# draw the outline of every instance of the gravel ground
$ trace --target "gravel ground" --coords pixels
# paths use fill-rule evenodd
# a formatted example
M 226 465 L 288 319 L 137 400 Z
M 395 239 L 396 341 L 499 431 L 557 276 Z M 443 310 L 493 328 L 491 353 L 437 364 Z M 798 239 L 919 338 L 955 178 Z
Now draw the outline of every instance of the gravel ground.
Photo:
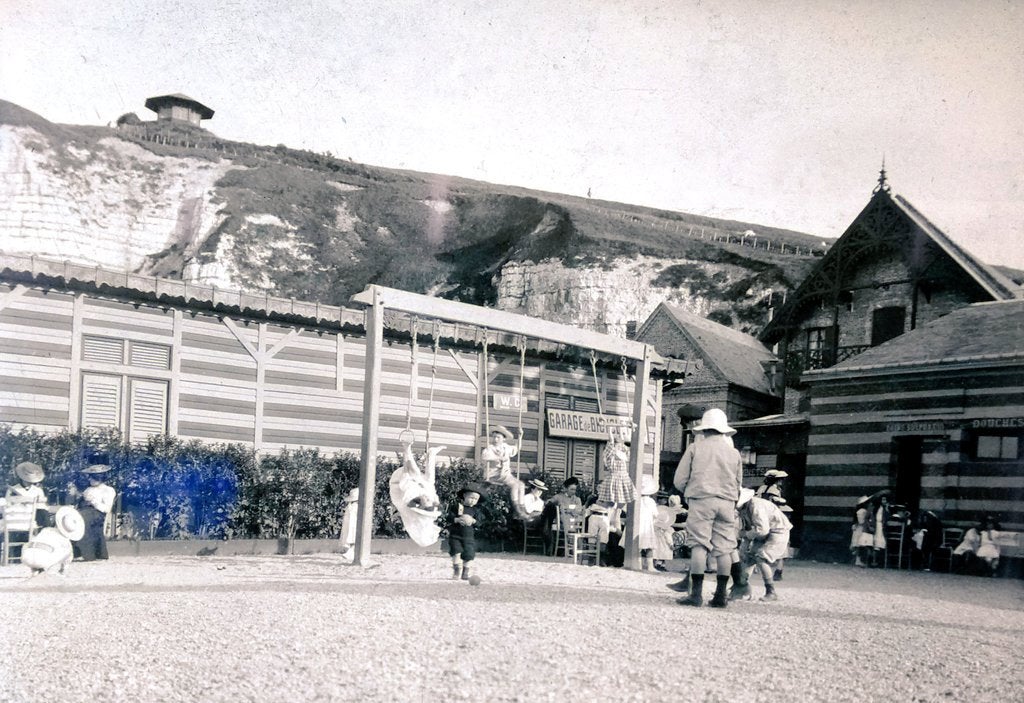
M 776 603 L 736 602 L 726 610 L 682 608 L 665 586 L 679 575 L 576 566 L 559 561 L 484 555 L 479 561 L 480 587 L 449 581 L 450 567 L 444 555 L 376 555 L 370 568 L 344 565 L 337 556 L 139 557 L 72 565 L 69 575 L 28 577 L 24 566 L 0 568 L 0 701 L 136 701 L 562 701 L 597 696 L 609 701 L 1018 701 L 1024 685 L 1019 653 L 1024 631 L 1024 582 L 924 573 L 866 571 L 844 566 L 790 562 Z

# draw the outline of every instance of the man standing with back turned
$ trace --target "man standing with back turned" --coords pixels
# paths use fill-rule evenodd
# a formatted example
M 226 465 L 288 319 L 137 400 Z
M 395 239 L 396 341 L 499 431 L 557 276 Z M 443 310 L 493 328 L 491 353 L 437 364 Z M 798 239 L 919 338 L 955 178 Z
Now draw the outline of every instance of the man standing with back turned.
M 689 597 L 677 599 L 678 604 L 698 607 L 703 604 L 702 588 L 708 552 L 715 557 L 717 565 L 716 591 L 710 603 L 712 607 L 725 608 L 728 602 L 727 589 L 731 564 L 731 554 L 737 547 L 737 529 L 736 506 L 742 484 L 742 460 L 732 441 L 732 436 L 736 431 L 728 425 L 725 412 L 713 407 L 705 412 L 700 423 L 692 429 L 695 434 L 693 443 L 687 448 L 677 468 L 673 483 L 686 499 L 689 509 L 687 520 L 687 543 L 691 548 L 691 585 Z

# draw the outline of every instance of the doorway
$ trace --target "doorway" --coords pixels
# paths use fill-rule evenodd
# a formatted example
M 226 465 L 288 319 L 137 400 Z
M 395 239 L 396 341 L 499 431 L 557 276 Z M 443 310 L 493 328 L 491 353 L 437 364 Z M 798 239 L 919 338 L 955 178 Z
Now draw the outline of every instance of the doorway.
M 924 437 L 920 436 L 894 437 L 894 447 L 890 469 L 890 483 L 893 487 L 893 495 L 892 502 L 906 507 L 912 515 L 917 515 L 919 511 L 921 495 L 921 483 L 923 467 L 923 461 L 922 454 Z

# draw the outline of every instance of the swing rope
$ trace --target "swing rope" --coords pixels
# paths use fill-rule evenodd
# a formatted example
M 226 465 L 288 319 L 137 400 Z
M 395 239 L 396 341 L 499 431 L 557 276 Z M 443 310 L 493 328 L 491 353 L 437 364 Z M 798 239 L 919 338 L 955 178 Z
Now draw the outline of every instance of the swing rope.
M 490 434 L 489 405 L 489 388 L 488 384 L 489 366 L 488 343 L 488 333 L 485 327 L 483 330 L 483 343 L 482 347 L 483 353 L 483 400 L 485 412 L 485 435 L 489 440 Z
M 603 412 L 600 386 L 596 369 L 596 353 L 591 349 L 590 356 L 590 361 L 594 382 L 599 415 L 603 416 Z
M 621 366 L 623 379 L 626 399 L 626 410 L 629 420 L 629 425 L 632 426 L 633 422 L 632 418 L 633 416 L 629 391 L 629 380 L 626 360 L 623 356 Z
M 526 344 L 525 339 L 522 335 L 519 338 L 520 364 L 519 389 L 519 402 L 518 425 L 519 435 L 518 439 L 520 443 L 523 433 L 523 415 L 525 402 L 524 391 L 525 361 Z M 516 456 L 516 478 L 520 478 L 521 454 L 521 447 L 518 446 Z
M 434 344 L 433 357 L 431 369 L 431 379 L 428 400 L 425 449 L 429 450 L 432 424 L 432 408 L 434 393 L 434 389 L 437 372 L 437 366 L 439 347 L 439 326 L 435 321 L 434 332 L 433 330 Z
M 418 374 L 416 378 L 410 378 L 410 382 L 406 413 L 406 422 L 405 429 L 400 433 L 399 438 L 400 444 L 403 438 L 408 433 L 412 435 L 414 441 L 415 436 L 411 428 L 412 420 L 412 412 L 414 397 L 418 383 Z M 411 359 L 410 369 L 415 371 L 417 363 L 417 336 L 418 320 L 414 316 L 411 321 Z

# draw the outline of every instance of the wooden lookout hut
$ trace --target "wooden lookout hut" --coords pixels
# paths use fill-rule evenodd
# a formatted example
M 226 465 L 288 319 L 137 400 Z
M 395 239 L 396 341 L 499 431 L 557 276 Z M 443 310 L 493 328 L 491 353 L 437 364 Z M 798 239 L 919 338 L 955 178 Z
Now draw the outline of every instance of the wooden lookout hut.
M 145 103 L 145 107 L 157 113 L 159 120 L 169 120 L 185 122 L 198 126 L 202 120 L 213 118 L 214 110 L 183 94 L 170 94 L 148 98 Z

